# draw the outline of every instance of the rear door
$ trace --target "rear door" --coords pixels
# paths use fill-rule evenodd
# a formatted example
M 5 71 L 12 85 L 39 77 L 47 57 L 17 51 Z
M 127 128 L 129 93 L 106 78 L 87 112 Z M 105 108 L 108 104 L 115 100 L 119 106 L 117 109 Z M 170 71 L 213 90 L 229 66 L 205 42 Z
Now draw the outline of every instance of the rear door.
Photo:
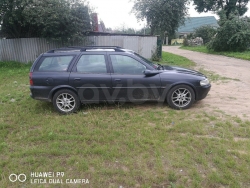
M 76 63 L 70 75 L 70 80 L 69 78 L 70 85 L 76 88 L 81 101 L 86 103 L 87 102 L 93 102 L 106 101 L 110 100 L 111 85 L 111 81 L 110 70 L 108 65 L 106 56 L 106 52 L 84 52 L 79 58 Z

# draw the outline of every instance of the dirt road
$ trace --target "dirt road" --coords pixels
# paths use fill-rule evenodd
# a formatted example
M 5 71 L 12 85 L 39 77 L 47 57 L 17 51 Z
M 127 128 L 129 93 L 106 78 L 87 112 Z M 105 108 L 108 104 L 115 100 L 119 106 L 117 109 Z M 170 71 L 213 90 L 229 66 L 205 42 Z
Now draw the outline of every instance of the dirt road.
M 239 117 L 245 120 L 250 120 L 250 61 L 242 60 L 223 56 L 206 54 L 202 53 L 179 49 L 179 47 L 175 46 L 164 46 L 163 51 L 169 52 L 175 54 L 183 56 L 195 62 L 198 66 L 194 69 L 204 68 L 206 70 L 211 71 L 223 77 L 232 78 L 228 80 L 212 82 L 212 87 L 210 92 L 208 96 L 204 100 L 197 102 L 192 110 L 202 109 L 210 111 L 222 111 L 226 114 Z

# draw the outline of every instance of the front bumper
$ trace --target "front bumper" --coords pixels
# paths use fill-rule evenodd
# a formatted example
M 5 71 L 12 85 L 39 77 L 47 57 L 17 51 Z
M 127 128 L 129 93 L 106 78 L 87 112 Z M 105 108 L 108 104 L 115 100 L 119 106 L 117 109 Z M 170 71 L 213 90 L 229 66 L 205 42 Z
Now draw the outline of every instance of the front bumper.
M 196 99 L 197 101 L 200 100 L 204 99 L 207 95 L 211 88 L 211 84 L 210 84 L 206 86 L 201 86 L 196 88 Z

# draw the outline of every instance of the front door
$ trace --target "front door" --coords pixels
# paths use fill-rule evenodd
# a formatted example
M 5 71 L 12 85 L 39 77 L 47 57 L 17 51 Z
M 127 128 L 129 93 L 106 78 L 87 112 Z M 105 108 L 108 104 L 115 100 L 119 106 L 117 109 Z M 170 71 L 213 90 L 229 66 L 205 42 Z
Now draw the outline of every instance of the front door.
M 111 74 L 112 82 L 112 94 L 113 100 L 119 101 L 123 101 L 138 102 L 148 100 L 158 100 L 160 96 L 160 91 L 161 85 L 160 78 L 158 74 L 150 76 L 146 76 L 143 72 L 147 69 L 145 65 L 139 61 L 131 57 L 126 55 L 117 54 L 110 54 L 109 57 L 112 65 L 113 73 Z

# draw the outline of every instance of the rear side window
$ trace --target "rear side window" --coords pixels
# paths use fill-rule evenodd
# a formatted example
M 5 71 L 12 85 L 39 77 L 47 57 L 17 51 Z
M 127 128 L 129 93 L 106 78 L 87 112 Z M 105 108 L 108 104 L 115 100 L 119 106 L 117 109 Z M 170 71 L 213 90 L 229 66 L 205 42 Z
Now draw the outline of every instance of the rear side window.
M 67 71 L 69 65 L 74 56 L 53 56 L 51 57 L 43 57 L 41 62 L 38 68 L 35 69 L 38 71 L 51 71 L 62 72 Z
M 103 73 L 107 73 L 106 63 L 105 60 L 105 56 L 103 55 L 98 55 L 95 54 L 91 55 L 82 55 L 77 64 L 77 72 L 86 73 L 95 73 L 99 74 Z

